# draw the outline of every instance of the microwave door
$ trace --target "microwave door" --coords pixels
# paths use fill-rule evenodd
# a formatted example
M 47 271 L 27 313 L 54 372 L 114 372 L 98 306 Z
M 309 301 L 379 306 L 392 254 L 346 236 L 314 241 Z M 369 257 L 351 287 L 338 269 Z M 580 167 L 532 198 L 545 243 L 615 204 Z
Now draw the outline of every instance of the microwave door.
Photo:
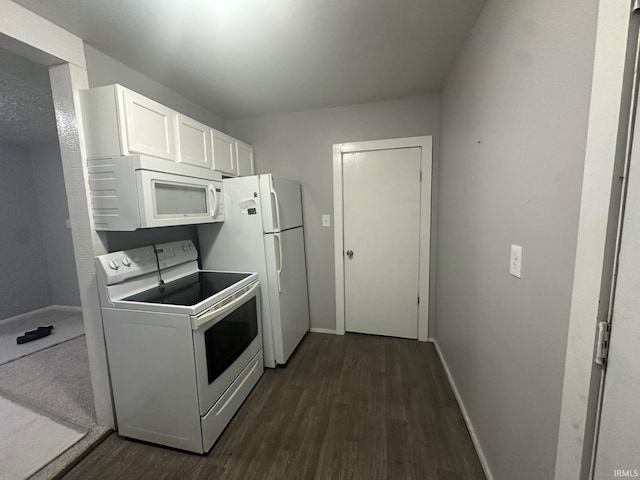
M 204 223 L 213 222 L 216 211 L 216 182 L 209 180 L 164 173 L 147 170 L 136 170 L 141 228 Z

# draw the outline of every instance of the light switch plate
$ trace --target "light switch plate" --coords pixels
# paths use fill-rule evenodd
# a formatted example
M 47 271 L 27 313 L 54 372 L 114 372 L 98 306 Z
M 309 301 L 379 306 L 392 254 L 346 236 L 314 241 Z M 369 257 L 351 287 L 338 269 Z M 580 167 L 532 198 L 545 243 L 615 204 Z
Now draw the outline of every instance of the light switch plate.
M 513 276 L 518 277 L 516 278 L 521 278 L 522 252 L 522 247 L 517 245 L 511 245 L 510 264 L 509 269 L 509 273 Z
M 331 225 L 331 219 L 330 214 L 322 214 L 322 226 L 325 227 L 330 227 Z

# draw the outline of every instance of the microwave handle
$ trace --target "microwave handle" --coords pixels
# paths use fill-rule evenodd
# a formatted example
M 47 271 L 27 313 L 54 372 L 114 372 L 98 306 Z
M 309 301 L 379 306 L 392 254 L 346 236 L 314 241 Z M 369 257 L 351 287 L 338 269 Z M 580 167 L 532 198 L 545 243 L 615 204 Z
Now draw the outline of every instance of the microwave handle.
M 280 220 L 279 205 L 277 193 L 275 189 L 273 187 L 273 178 L 271 178 L 270 191 L 270 193 L 273 198 L 273 200 L 275 204 L 276 224 L 277 226 L 274 225 L 274 230 L 280 230 Z
M 217 215 L 219 207 L 219 199 L 216 193 L 215 188 L 213 185 L 209 185 L 209 190 L 211 198 L 212 209 L 211 210 L 211 217 L 215 218 Z
M 206 324 L 222 316 L 231 310 L 235 309 L 239 305 L 243 303 L 248 299 L 253 296 L 260 285 L 257 280 L 247 291 L 237 298 L 226 304 L 218 308 L 206 311 L 199 315 L 191 317 L 192 319 L 192 326 L 193 330 L 197 330 L 201 328 Z

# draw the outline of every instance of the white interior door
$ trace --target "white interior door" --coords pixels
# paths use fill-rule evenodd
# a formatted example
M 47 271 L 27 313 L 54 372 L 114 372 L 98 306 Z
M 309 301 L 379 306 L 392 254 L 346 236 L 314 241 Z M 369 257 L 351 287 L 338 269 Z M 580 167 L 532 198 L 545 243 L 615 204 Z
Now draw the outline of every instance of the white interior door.
M 350 153 L 343 154 L 343 210 L 345 319 L 347 331 L 409 338 L 418 338 L 418 310 L 420 251 L 420 183 L 421 149 L 417 147 Z
M 635 478 L 640 476 L 640 291 L 640 200 L 640 148 L 634 147 L 631 157 L 625 211 L 619 257 L 619 264 L 611 327 L 610 347 L 600 415 L 600 423 L 595 462 L 595 479 L 607 479 L 617 477 Z M 637 117 L 634 138 L 634 146 L 640 145 L 640 118 Z

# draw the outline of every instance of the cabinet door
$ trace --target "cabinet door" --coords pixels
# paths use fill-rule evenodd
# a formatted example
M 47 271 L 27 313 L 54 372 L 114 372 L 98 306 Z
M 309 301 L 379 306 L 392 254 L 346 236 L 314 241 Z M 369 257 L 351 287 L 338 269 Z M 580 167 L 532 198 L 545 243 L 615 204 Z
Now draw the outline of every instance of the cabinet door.
M 126 149 L 129 153 L 145 154 L 170 160 L 177 161 L 177 146 L 176 137 L 177 113 L 166 107 L 134 92 L 122 89 L 121 94 L 125 120 L 126 138 L 127 142 Z
M 247 176 L 255 174 L 254 159 L 254 151 L 252 146 L 239 141 L 235 142 L 236 149 L 236 153 L 238 168 L 238 176 Z
M 212 168 L 212 148 L 210 140 L 210 128 L 185 116 L 178 114 L 178 131 L 179 153 L 178 160 L 179 162 L 210 169 Z
M 235 139 L 230 136 L 216 130 L 212 130 L 213 156 L 213 169 L 221 172 L 225 174 L 234 176 L 238 175 L 237 163 L 235 153 Z

